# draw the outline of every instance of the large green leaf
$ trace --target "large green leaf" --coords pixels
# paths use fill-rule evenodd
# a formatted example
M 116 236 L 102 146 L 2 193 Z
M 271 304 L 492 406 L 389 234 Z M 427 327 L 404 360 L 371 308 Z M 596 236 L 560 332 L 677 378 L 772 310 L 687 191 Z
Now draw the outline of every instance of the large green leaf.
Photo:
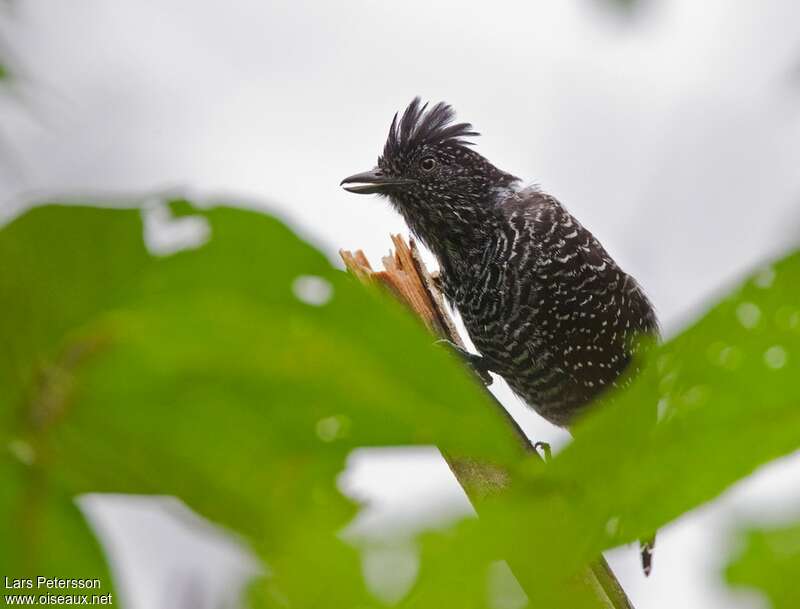
M 49 206 L 28 212 L 0 232 L 0 341 L 0 441 L 12 448 L 3 457 L 19 479 L 5 489 L 6 514 L 18 513 L 27 500 L 23 492 L 36 476 L 54 502 L 88 491 L 174 494 L 202 514 L 240 533 L 269 564 L 271 574 L 253 593 L 260 606 L 341 607 L 376 605 L 363 588 L 356 550 L 335 535 L 355 509 L 336 489 L 335 478 L 351 448 L 370 445 L 437 444 L 451 454 L 465 454 L 506 467 L 513 476 L 510 491 L 480 503 L 480 526 L 463 526 L 424 538 L 420 578 L 403 604 L 410 607 L 439 607 L 446 597 L 464 607 L 488 605 L 488 573 L 497 559 L 506 558 L 535 606 L 594 606 L 566 583 L 603 549 L 638 538 L 713 497 L 763 463 L 798 448 L 800 339 L 800 255 L 792 256 L 757 275 L 674 340 L 650 352 L 642 374 L 624 394 L 612 397 L 576 428 L 576 441 L 547 465 L 523 457 L 504 420 L 458 363 L 431 345 L 431 338 L 398 305 L 374 296 L 331 267 L 320 254 L 271 217 L 223 207 L 202 212 L 182 203 L 176 209 L 206 218 L 212 238 L 199 248 L 157 258 L 145 250 L 139 211 Z M 330 287 L 333 298 L 316 306 L 297 296 L 298 280 Z M 0 546 L 0 560 L 14 566 L 15 555 Z M 46 554 L 50 538 L 26 550 Z M 77 565 L 88 571 L 99 568 L 87 560 Z
M 727 566 L 726 575 L 728 582 L 734 585 L 758 589 L 764 593 L 770 601 L 772 609 L 795 609 L 800 601 L 797 578 L 800 571 L 800 522 L 793 525 L 760 530 L 754 529 L 747 532 L 743 540 L 743 551 Z
M 358 445 L 433 444 L 507 465 L 518 457 L 518 448 L 501 417 L 456 360 L 432 345 L 430 336 L 400 307 L 372 297 L 273 218 L 247 211 L 221 208 L 199 212 L 211 226 L 211 239 L 202 247 L 159 258 L 145 250 L 139 211 L 50 206 L 36 209 L 17 219 L 0 233 L 0 299 L 4 312 L 0 324 L 0 407 L 6 444 L 28 447 L 32 461 L 58 493 L 109 492 L 176 494 L 202 514 L 243 534 L 270 564 L 274 599 L 288 597 L 300 606 L 347 606 L 364 599 L 356 552 L 333 535 L 353 514 L 353 508 L 338 492 L 334 482 L 348 452 Z M 333 288 L 330 301 L 316 307 L 296 297 L 297 280 L 311 276 Z M 10 493 L 9 503 L 22 504 L 24 496 Z M 314 585 L 308 585 L 308 572 L 315 572 Z M 47 552 L 46 544 L 31 551 Z

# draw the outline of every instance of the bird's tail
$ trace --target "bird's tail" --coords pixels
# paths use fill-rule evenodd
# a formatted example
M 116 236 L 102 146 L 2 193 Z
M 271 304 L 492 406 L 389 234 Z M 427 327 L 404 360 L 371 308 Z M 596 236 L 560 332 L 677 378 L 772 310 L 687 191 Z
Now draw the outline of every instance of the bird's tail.
M 654 549 L 655 548 L 656 534 L 654 533 L 649 538 L 640 540 L 641 561 L 643 570 L 645 576 L 649 576 L 651 572 Z

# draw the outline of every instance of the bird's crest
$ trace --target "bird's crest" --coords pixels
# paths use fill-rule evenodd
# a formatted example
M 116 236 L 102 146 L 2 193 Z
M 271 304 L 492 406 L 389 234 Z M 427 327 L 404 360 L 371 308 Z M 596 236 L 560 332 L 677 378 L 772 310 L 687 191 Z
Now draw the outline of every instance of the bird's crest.
M 420 145 L 432 145 L 447 144 L 455 146 L 469 146 L 473 143 L 463 138 L 475 137 L 479 135 L 469 123 L 453 123 L 455 113 L 451 106 L 443 102 L 438 103 L 428 110 L 428 103 L 422 104 L 420 98 L 416 96 L 403 113 L 398 123 L 398 113 L 394 116 L 384 149 L 384 156 L 389 158 L 401 156 L 405 152 L 409 151 Z

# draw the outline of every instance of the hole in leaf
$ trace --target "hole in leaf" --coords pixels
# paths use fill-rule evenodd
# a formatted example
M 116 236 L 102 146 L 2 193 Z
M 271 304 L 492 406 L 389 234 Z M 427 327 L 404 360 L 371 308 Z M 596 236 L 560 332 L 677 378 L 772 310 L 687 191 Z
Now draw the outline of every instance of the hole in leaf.
M 200 215 L 189 215 L 177 217 L 172 215 L 169 208 L 160 201 L 148 201 L 143 207 L 142 211 L 145 245 L 150 253 L 157 256 L 167 256 L 183 250 L 199 248 L 208 241 L 211 231 L 208 221 Z
M 310 275 L 301 275 L 296 278 L 292 285 L 292 290 L 294 294 L 300 301 L 313 306 L 322 306 L 329 302 L 333 294 L 333 288 L 328 281 L 318 276 Z

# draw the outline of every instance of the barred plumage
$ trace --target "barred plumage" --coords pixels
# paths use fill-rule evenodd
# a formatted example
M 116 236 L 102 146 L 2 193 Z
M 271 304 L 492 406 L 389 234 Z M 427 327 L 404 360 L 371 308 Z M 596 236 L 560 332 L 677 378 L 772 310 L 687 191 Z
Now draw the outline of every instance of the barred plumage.
M 444 294 L 461 314 L 464 324 L 487 369 L 500 374 L 526 403 L 551 422 L 564 427 L 603 390 L 618 384 L 631 358 L 638 336 L 658 333 L 654 309 L 635 280 L 619 268 L 598 241 L 556 199 L 534 187 L 521 188 L 519 179 L 497 168 L 470 147 L 465 138 L 478 135 L 468 123 L 452 124 L 454 112 L 442 102 L 427 111 L 416 98 L 398 120 L 395 114 L 384 151 L 374 170 L 345 179 L 349 191 L 387 195 L 414 233 L 434 252 L 440 264 Z
M 519 178 L 500 170 L 471 148 L 466 138 L 478 135 L 468 123 L 453 124 L 452 108 L 441 102 L 429 110 L 415 98 L 400 118 L 394 117 L 383 153 L 374 169 L 342 180 L 350 192 L 386 195 L 416 236 L 430 248 L 440 263 L 443 292 L 460 313 L 484 368 L 500 374 L 523 400 L 549 421 L 565 427 L 602 392 L 631 378 L 624 375 L 642 335 L 658 335 L 658 326 L 653 307 L 635 280 L 618 266 L 595 237 L 554 198 L 533 187 L 521 188 Z M 642 543 L 641 555 L 645 575 L 650 573 L 654 538 Z

